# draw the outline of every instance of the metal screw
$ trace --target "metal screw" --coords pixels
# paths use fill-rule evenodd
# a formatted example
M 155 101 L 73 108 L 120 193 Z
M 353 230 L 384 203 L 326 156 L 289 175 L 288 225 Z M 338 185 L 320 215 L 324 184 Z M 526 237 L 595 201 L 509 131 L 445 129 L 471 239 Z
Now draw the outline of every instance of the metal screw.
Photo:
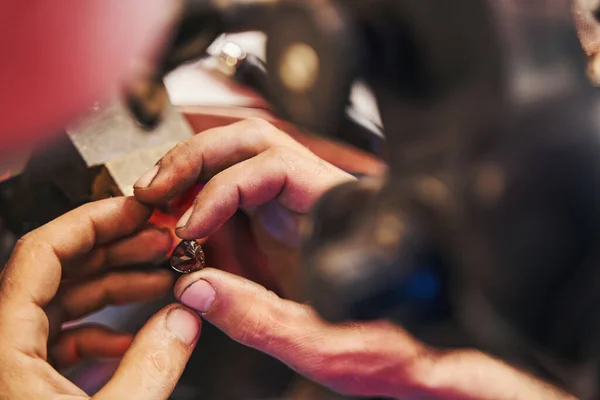
M 229 76 L 233 76 L 237 71 L 237 69 L 246 57 L 245 51 L 238 45 L 234 43 L 230 42 L 226 42 L 221 49 L 220 53 L 218 57 L 219 63 L 219 68 L 225 75 Z

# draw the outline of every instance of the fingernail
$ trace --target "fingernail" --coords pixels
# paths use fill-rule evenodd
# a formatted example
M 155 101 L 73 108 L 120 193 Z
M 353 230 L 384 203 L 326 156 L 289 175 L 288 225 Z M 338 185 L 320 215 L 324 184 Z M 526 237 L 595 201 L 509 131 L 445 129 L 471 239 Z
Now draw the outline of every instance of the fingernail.
M 216 297 L 216 292 L 213 286 L 205 280 L 199 280 L 194 283 L 185 289 L 180 299 L 180 302 L 202 313 L 204 313 L 208 311 L 212 305 Z
M 157 164 L 140 178 L 134 185 L 134 188 L 148 188 L 156 176 L 160 168 L 160 164 Z
M 177 223 L 176 225 L 176 229 L 180 229 L 185 227 L 187 224 L 191 216 L 194 207 L 193 206 L 188 209 Z
M 181 340 L 186 345 L 192 345 L 198 336 L 199 332 L 199 324 L 198 317 L 194 315 L 189 311 L 179 308 L 177 308 L 170 311 L 167 316 L 166 323 L 167 329 Z

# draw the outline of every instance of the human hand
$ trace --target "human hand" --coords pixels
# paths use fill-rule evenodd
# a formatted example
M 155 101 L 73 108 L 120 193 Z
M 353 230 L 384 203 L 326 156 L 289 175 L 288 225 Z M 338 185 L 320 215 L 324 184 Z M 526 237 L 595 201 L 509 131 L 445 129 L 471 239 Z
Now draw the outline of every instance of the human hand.
M 356 178 L 318 157 L 305 147 L 267 122 L 256 119 L 249 119 L 227 126 L 209 130 L 179 144 L 165 155 L 155 166 L 134 185 L 136 198 L 143 202 L 158 205 L 167 203 L 200 179 L 209 181 L 201 190 L 193 205 L 182 217 L 177 225 L 176 234 L 184 239 L 204 238 L 216 232 L 239 208 L 250 212 L 266 231 L 292 247 L 299 243 L 298 225 L 301 216 L 309 211 L 316 200 L 334 186 Z
M 196 310 L 206 319 L 237 341 L 273 356 L 308 378 L 344 394 L 363 396 L 434 398 L 465 400 L 542 399 L 566 399 L 570 397 L 502 363 L 474 350 L 444 352 L 426 347 L 398 326 L 382 321 L 335 326 L 322 321 L 311 308 L 279 297 L 258 284 L 226 272 L 208 268 L 183 277 L 178 282 L 175 289 L 176 296 L 184 304 Z M 198 196 L 195 203 L 181 220 L 177 232 L 180 237 L 189 239 L 207 236 L 214 232 L 241 207 L 261 213 L 264 224 L 274 234 L 287 236 L 291 243 L 297 239 L 297 225 L 289 222 L 308 211 L 319 197 L 333 186 L 355 179 L 317 157 L 294 140 L 263 121 L 249 120 L 226 127 L 207 131 L 179 145 L 165 156 L 160 163 L 136 184 L 136 197 L 145 202 L 160 204 L 168 201 L 200 178 L 210 179 Z
M 164 257 L 171 244 L 170 234 L 145 225 L 151 213 L 150 209 L 131 198 L 116 198 L 85 205 L 30 233 L 20 240 L 2 274 L 0 284 L 0 399 L 77 399 L 90 398 L 83 391 L 58 373 L 55 368 L 66 367 L 88 357 L 124 357 L 112 379 L 92 398 L 97 399 L 168 399 L 195 345 L 200 329 L 200 318 L 180 305 L 170 305 L 153 316 L 135 337 L 97 326 L 83 326 L 61 331 L 63 323 L 78 319 L 107 305 L 141 301 L 160 296 L 170 290 L 173 278 L 169 271 L 129 271 L 115 267 L 148 262 Z
M 275 357 L 302 375 L 335 391 L 346 395 L 404 399 L 501 400 L 575 400 L 575 398 L 495 359 L 475 350 L 442 351 L 425 346 L 397 325 L 383 321 L 352 323 L 333 325 L 325 322 L 308 306 L 282 299 L 274 293 L 251 281 L 223 271 L 209 268 L 181 277 L 175 287 L 176 297 L 184 304 L 198 311 L 202 317 L 220 329 L 234 340 Z

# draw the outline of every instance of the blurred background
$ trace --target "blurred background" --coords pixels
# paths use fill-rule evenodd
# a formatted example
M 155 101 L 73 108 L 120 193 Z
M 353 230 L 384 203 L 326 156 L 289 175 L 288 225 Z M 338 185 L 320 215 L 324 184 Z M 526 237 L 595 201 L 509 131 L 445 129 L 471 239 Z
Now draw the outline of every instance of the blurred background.
M 295 301 L 307 297 L 326 320 L 391 318 L 435 346 L 471 346 L 480 348 L 558 385 L 579 393 L 597 392 L 597 385 L 582 381 L 571 372 L 600 362 L 594 340 L 583 340 L 578 333 L 596 330 L 596 287 L 587 287 L 599 262 L 594 250 L 600 233 L 598 107 L 600 6 L 594 0 L 403 1 L 387 0 L 275 1 L 63 0 L 59 2 L 7 1 L 0 4 L 0 185 L 0 260 L 5 263 L 17 238 L 83 203 L 114 196 L 133 195 L 133 183 L 175 144 L 205 130 L 253 117 L 270 121 L 328 161 L 360 177 L 372 177 L 385 182 L 378 192 L 358 186 L 330 194 L 314 215 L 323 228 L 306 239 L 304 257 L 280 238 L 272 238 L 267 252 L 259 250 L 247 216 L 240 213 L 204 243 L 208 264 L 252 279 Z M 198 347 L 172 399 L 310 399 L 339 397 L 305 381 L 274 359 L 240 346 L 206 323 Z M 108 308 L 87 319 L 134 332 L 171 297 L 148 304 Z M 109 378 L 117 362 L 94 361 L 63 373 L 91 394 Z M 152 216 L 152 222 L 172 229 L 201 187 L 201 183 Z M 322 273 L 333 261 L 320 256 L 333 245 L 349 252 L 354 262 L 329 279 Z M 395 218 L 406 222 L 419 241 L 397 234 L 392 242 L 378 243 L 376 233 Z M 416 292 L 405 284 L 426 270 L 434 290 Z M 361 223 L 359 234 L 340 221 Z M 309 290 L 300 286 L 309 270 Z

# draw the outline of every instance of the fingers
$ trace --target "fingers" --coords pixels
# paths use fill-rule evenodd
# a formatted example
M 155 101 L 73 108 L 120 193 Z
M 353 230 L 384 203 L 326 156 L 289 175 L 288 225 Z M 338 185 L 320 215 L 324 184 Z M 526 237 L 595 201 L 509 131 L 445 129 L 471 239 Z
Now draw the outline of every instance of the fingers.
M 31 232 L 19 241 L 4 272 L 2 283 L 2 296 L 17 301 L 33 301 L 43 308 L 55 294 L 62 275 L 62 264 L 66 264 L 89 252 L 96 246 L 130 235 L 143 225 L 151 214 L 151 210 L 132 198 L 113 198 L 106 200 L 87 204 L 74 210 Z
M 87 325 L 62 332 L 57 342 L 49 352 L 49 357 L 53 362 L 57 369 L 70 367 L 80 362 L 85 359 L 96 358 L 120 358 L 127 350 L 133 339 L 133 335 L 126 333 L 118 333 L 106 327 L 98 325 Z
M 355 178 L 333 166 L 315 157 L 308 157 L 302 152 L 286 147 L 275 147 L 225 170 L 212 178 L 199 194 L 194 204 L 182 218 L 176 230 L 178 236 L 189 239 L 209 236 L 219 228 L 241 207 L 255 207 L 277 199 L 281 205 L 293 212 L 306 214 L 316 200 L 332 187 Z
M 159 271 L 135 272 L 112 272 L 78 284 L 71 287 L 60 297 L 60 305 L 62 313 L 63 322 L 75 320 L 101 309 L 109 305 L 118 305 L 152 300 L 164 295 L 171 289 L 174 278 L 170 271 L 163 270 Z
M 168 399 L 184 369 L 199 336 L 201 323 L 200 318 L 190 310 L 178 305 L 171 305 L 157 313 L 140 331 L 136 336 L 130 348 L 126 353 L 113 377 L 105 387 L 98 392 L 94 399 L 110 399 L 123 398 L 125 393 L 128 400 L 149 400 Z
M 104 249 L 104 259 L 100 266 L 118 266 L 138 264 L 163 260 L 166 256 L 172 245 L 173 237 L 168 229 L 149 228 L 141 231 L 134 236 L 128 237 L 116 242 L 112 243 Z
M 133 236 L 128 237 L 97 248 L 77 260 L 73 260 L 66 268 L 69 273 L 64 275 L 68 277 L 79 277 L 84 276 L 99 270 L 104 267 L 114 267 L 147 263 L 152 263 L 164 260 L 167 256 L 172 246 L 173 238 L 170 231 L 152 227 L 144 229 Z
M 17 349 L 32 356 L 45 358 L 49 326 L 47 317 L 43 310 L 56 293 L 63 273 L 62 264 L 67 265 L 88 252 L 96 246 L 130 235 L 143 225 L 150 216 L 151 210 L 132 198 L 113 198 L 108 200 L 87 204 L 66 214 L 27 235 L 19 241 L 6 267 L 0 283 L 0 320 L 2 320 L 4 337 Z
M 189 239 L 209 236 L 219 228 L 241 207 L 258 206 L 275 199 L 292 212 L 305 213 L 321 195 L 335 185 L 355 179 L 350 175 L 320 159 L 299 143 L 267 122 L 259 120 L 247 120 L 232 125 L 207 131 L 181 143 L 173 149 L 150 171 L 136 183 L 135 196 L 142 201 L 155 204 L 166 202 L 184 190 L 200 177 L 206 178 L 214 176 L 202 190 L 191 209 L 186 212 L 178 224 L 177 236 Z
M 355 395 L 383 396 L 397 395 L 399 388 L 408 391 L 414 389 L 421 363 L 428 358 L 428 351 L 402 329 L 389 323 L 377 322 L 344 326 L 335 326 L 325 323 L 308 307 L 282 299 L 262 287 L 242 278 L 215 269 L 206 269 L 181 278 L 176 285 L 175 294 L 182 303 L 197 310 L 209 321 L 235 340 L 245 345 L 255 348 L 280 360 L 300 373 L 335 390 Z
M 232 165 L 250 158 L 270 148 L 278 146 L 289 146 L 305 149 L 299 143 L 264 120 L 250 119 L 224 127 L 208 130 L 199 134 L 188 140 L 180 143 L 163 157 L 158 164 L 139 180 L 135 185 L 135 196 L 142 201 L 153 204 L 163 203 L 182 192 L 200 177 L 208 178 Z

